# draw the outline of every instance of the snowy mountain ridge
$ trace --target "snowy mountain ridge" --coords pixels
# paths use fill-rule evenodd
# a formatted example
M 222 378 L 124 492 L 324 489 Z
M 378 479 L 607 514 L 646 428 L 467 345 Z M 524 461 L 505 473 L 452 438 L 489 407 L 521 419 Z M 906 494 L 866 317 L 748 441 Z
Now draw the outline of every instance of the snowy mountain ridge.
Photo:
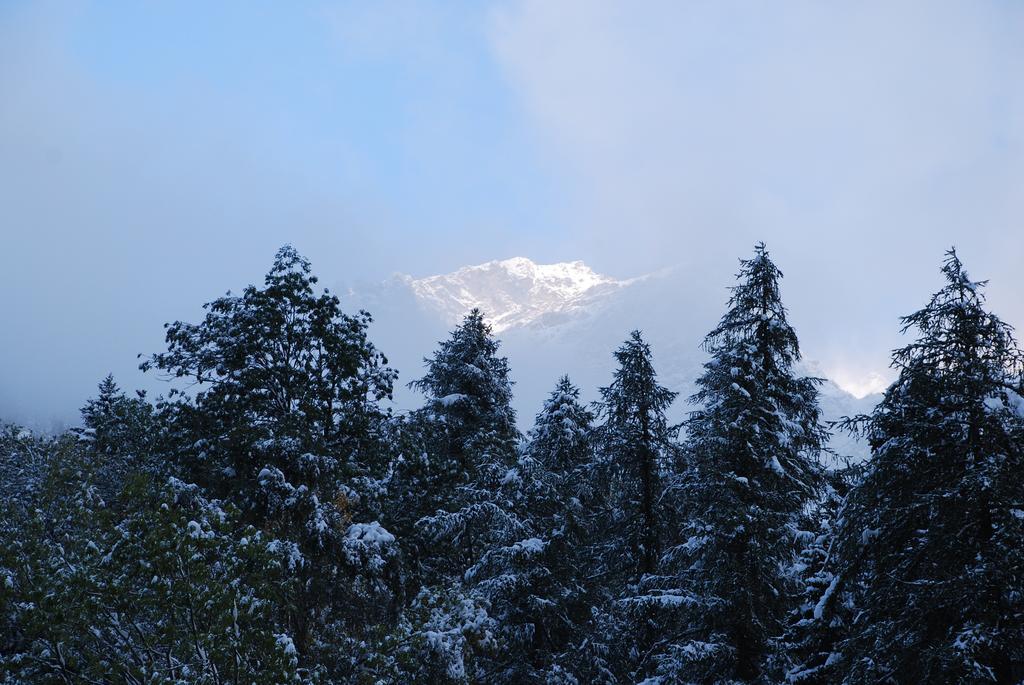
M 598 274 L 581 261 L 539 264 L 525 257 L 515 257 L 461 268 L 451 273 L 416 279 L 404 277 L 421 305 L 440 314 L 447 324 L 456 324 L 469 309 L 478 308 L 484 312 L 496 333 L 511 329 L 534 326 L 549 321 L 561 320 L 637 280 L 619 280 Z
M 700 345 L 704 335 L 718 322 L 724 303 L 721 290 L 700 290 L 703 285 L 685 268 L 669 269 L 631 279 L 618 279 L 597 273 L 582 261 L 538 264 L 522 256 L 463 267 L 450 273 L 417 278 L 399 274 L 384 283 L 348 290 L 354 304 L 374 312 L 376 339 L 405 378 L 416 378 L 424 358 L 472 308 L 479 307 L 502 341 L 502 353 L 508 356 L 515 385 L 515 405 L 525 430 L 558 377 L 566 372 L 581 387 L 585 401 L 598 399 L 597 389 L 606 383 L 615 367 L 613 352 L 632 329 L 640 329 L 652 347 L 661 383 L 681 394 L 672 410 L 673 420 L 683 420 L 691 408 L 687 401 L 707 355 Z M 880 395 L 855 396 L 830 379 L 819 388 L 824 420 L 871 411 Z M 830 445 L 840 454 L 863 459 L 867 447 L 854 437 L 836 433 Z M 402 408 L 416 407 L 423 399 L 402 384 L 396 388 L 396 399 Z M 796 371 L 825 378 L 830 375 L 811 359 L 803 361 Z

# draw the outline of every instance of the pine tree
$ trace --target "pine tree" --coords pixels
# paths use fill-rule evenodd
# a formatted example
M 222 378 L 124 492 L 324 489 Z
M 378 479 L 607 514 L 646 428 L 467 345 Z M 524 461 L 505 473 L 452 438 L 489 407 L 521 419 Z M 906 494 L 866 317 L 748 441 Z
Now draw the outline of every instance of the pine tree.
M 375 524 L 353 524 L 353 517 L 361 514 L 361 486 L 383 473 L 387 451 L 380 442 L 388 416 L 379 403 L 390 396 L 395 373 L 368 339 L 369 314 L 351 315 L 341 312 L 338 298 L 326 291 L 317 294 L 309 262 L 287 245 L 279 251 L 262 287 L 247 286 L 240 296 L 228 295 L 206 305 L 207 315 L 201 323 L 177 322 L 166 327 L 167 350 L 143 362 L 142 369 L 158 368 L 172 378 L 186 379 L 196 390 L 191 393 L 175 388 L 162 409 L 169 427 L 170 457 L 180 463 L 183 475 L 240 509 L 243 521 L 295 546 L 303 562 L 295 566 L 295 594 L 281 604 L 280 626 L 294 637 L 303 668 L 322 669 L 339 678 L 347 672 L 361 638 L 378 622 L 391 621 L 393 587 L 397 581 L 397 553 L 392 535 Z
M 669 423 L 665 413 L 677 395 L 659 384 L 652 362 L 651 348 L 638 331 L 634 332 L 614 353 L 618 363 L 611 385 L 600 389 L 601 399 L 596 405 L 601 423 L 597 428 L 601 465 L 597 480 L 601 493 L 598 503 L 600 509 L 595 554 L 601 561 L 592 574 L 601 579 L 605 601 L 597 607 L 594 618 L 596 642 L 607 655 L 592 653 L 590 662 L 603 671 L 604 665 L 619 678 L 630 678 L 637 664 L 662 632 L 636 600 L 640 583 L 655 569 L 673 514 L 664 505 L 664 480 L 675 456 L 677 428 Z
M 157 439 L 158 425 L 154 417 L 153 408 L 145 399 L 145 392 L 139 391 L 136 397 L 129 397 L 117 386 L 112 374 L 108 374 L 98 385 L 99 394 L 96 398 L 88 400 L 81 412 L 83 427 L 75 431 L 88 446 L 97 462 L 99 492 L 109 502 L 113 502 L 127 484 L 131 475 L 144 472 L 156 472 L 160 467 L 154 462 L 153 454 Z
M 530 667 L 535 680 L 586 670 L 577 653 L 590 637 L 591 607 L 598 598 L 596 585 L 590 578 L 597 565 L 592 537 L 596 530 L 598 468 L 592 431 L 593 413 L 579 401 L 580 390 L 564 375 L 537 415 L 516 469 L 519 494 L 518 509 L 525 512 L 530 534 L 539 541 L 540 551 L 519 574 L 523 584 L 504 599 L 515 621 L 532 625 L 532 641 L 520 656 Z
M 140 391 L 135 398 L 129 398 L 117 385 L 112 374 L 108 374 L 98 385 L 99 395 L 94 399 L 90 399 L 81 410 L 82 420 L 85 428 L 78 432 L 93 448 L 98 454 L 111 455 L 128 450 L 139 452 L 146 452 L 152 438 L 151 407 L 144 399 L 145 393 Z
M 762 243 L 756 245 L 754 258 L 743 261 L 724 316 L 703 343 L 710 356 L 691 402 L 698 407 L 686 423 L 688 433 L 678 477 L 672 485 L 672 496 L 683 516 L 683 530 L 678 544 L 666 552 L 661 571 L 648 584 L 658 600 L 669 608 L 680 607 L 683 618 L 668 623 L 680 631 L 672 645 L 650 659 L 667 682 L 677 679 L 705 682 L 754 682 L 761 676 L 770 638 L 781 632 L 793 584 L 785 571 L 794 553 L 797 518 L 818 488 L 822 473 L 818 458 L 828 436 L 820 423 L 816 388 L 819 379 L 796 377 L 792 365 L 801 358 L 797 337 L 787 320 L 779 289 L 780 273 Z
M 430 537 L 441 535 L 457 540 L 455 555 L 461 572 L 475 563 L 486 546 L 487 531 L 497 523 L 487 518 L 502 515 L 493 502 L 502 480 L 514 465 L 519 432 L 516 428 L 507 358 L 498 355 L 499 346 L 481 312 L 475 308 L 427 360 L 427 375 L 409 384 L 426 395 L 427 403 L 413 420 L 422 440 L 421 448 L 426 460 L 408 460 L 401 480 L 416 482 L 417 488 L 405 487 L 405 492 L 418 500 L 424 491 L 431 493 L 430 505 L 433 509 L 424 513 L 421 529 L 431 529 Z
M 531 536 L 525 516 L 516 506 L 519 483 L 516 472 L 518 432 L 515 422 L 507 359 L 499 355 L 499 345 L 480 311 L 473 309 L 427 362 L 427 375 L 409 385 L 426 393 L 427 403 L 410 422 L 422 441 L 421 458 L 403 459 L 396 481 L 400 492 L 412 497 L 408 511 L 422 511 L 423 491 L 432 494 L 425 504 L 431 507 L 415 524 L 420 544 L 411 554 L 421 565 L 421 581 L 428 586 L 423 598 L 443 598 L 421 631 L 438 632 L 429 625 L 460 626 L 467 612 L 477 615 L 486 639 L 473 641 L 455 640 L 434 656 L 446 663 L 445 672 L 460 673 L 471 681 L 483 678 L 496 683 L 517 682 L 524 664 L 516 659 L 517 649 L 530 640 L 531 625 L 518 621 L 507 600 L 514 588 L 523 586 L 532 560 L 543 547 L 543 542 Z M 423 599 L 428 606 L 438 605 L 435 599 Z M 444 615 L 442 607 L 449 607 L 453 614 Z M 466 651 L 453 653 L 449 647 Z
M 838 515 L 858 468 L 852 467 L 843 471 L 826 474 L 827 483 L 819 500 L 812 505 L 800 524 L 800 536 L 803 544 L 792 570 L 797 584 L 796 604 L 790 612 L 784 634 L 773 645 L 770 672 L 781 680 L 802 685 L 827 685 L 839 679 L 837 672 L 839 646 L 846 636 L 853 619 L 853 594 L 847 588 L 832 603 L 827 613 L 822 597 L 829 599 L 830 589 L 836 579 L 833 555 L 838 550 L 835 543 Z
M 663 471 L 673 452 L 673 442 L 677 429 L 668 422 L 666 412 L 677 394 L 658 384 L 649 344 L 644 341 L 639 331 L 633 331 L 630 338 L 616 350 L 615 357 L 619 365 L 609 386 L 600 389 L 601 400 L 596 404 L 601 422 L 598 433 L 604 457 L 610 471 L 611 507 L 614 517 L 609 526 L 623 543 L 617 551 L 619 570 L 628 579 L 635 581 L 643 574 L 653 572 L 659 554 L 663 524 L 660 506 Z
M 856 589 L 860 612 L 842 651 L 842 682 L 900 682 L 1019 683 L 1024 673 L 1024 490 L 1020 476 L 1024 465 L 1024 418 L 1022 392 L 1023 356 L 1008 325 L 986 310 L 982 282 L 971 281 L 955 251 L 949 251 L 942 268 L 945 283 L 924 308 L 902 319 L 902 332 L 917 330 L 918 338 L 894 352 L 892 364 L 900 374 L 871 416 L 855 418 L 846 425 L 861 429 L 873 449 L 865 477 L 848 498 L 837 539 L 842 553 L 834 584 L 821 600 L 828 610 L 839 589 Z
M 511 406 L 512 391 L 507 358 L 498 355 L 500 343 L 494 338 L 481 310 L 472 309 L 447 340 L 439 343 L 439 348 L 431 358 L 424 359 L 428 372 L 409 386 L 426 394 L 427 403 L 423 413 L 437 433 L 433 438 L 438 441 L 435 450 L 442 462 L 437 470 L 447 475 L 450 481 L 449 493 L 476 475 L 480 457 L 490 452 L 511 454 L 519 435 L 515 425 L 516 415 Z

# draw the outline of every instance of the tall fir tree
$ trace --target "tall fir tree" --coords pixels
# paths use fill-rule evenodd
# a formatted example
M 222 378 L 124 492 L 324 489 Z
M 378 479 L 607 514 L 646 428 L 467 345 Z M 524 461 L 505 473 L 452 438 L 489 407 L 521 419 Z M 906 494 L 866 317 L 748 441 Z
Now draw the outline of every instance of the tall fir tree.
M 606 523 L 617 539 L 619 549 L 612 551 L 619 574 L 629 582 L 635 582 L 642 575 L 653 571 L 659 555 L 664 526 L 661 504 L 664 469 L 672 456 L 677 428 L 668 421 L 666 411 L 678 394 L 660 385 L 653 365 L 650 345 L 643 340 L 640 330 L 634 332 L 614 353 L 618 365 L 611 384 L 600 389 L 601 398 L 596 405 L 601 422 L 598 431 L 603 457 L 609 471 L 610 498 L 608 502 L 612 520 Z
M 892 364 L 900 374 L 871 415 L 850 420 L 846 426 L 862 430 L 872 449 L 865 477 L 848 498 L 837 539 L 841 552 L 833 581 L 820 602 L 829 611 L 842 590 L 857 591 L 859 615 L 842 650 L 841 683 L 894 682 L 1019 683 L 1024 676 L 1024 432 L 1024 400 L 1021 395 L 1024 358 L 1009 325 L 985 309 L 984 282 L 971 281 L 955 251 L 949 251 L 942 268 L 945 283 L 924 308 L 902 319 L 904 333 L 915 329 L 918 338 L 893 354 Z
M 419 439 L 420 460 L 404 454 L 399 483 L 408 499 L 400 496 L 402 506 L 425 517 L 424 523 L 439 524 L 443 520 L 458 528 L 456 552 L 462 571 L 477 561 L 487 534 L 487 524 L 470 520 L 469 515 L 484 517 L 496 511 L 490 506 L 472 506 L 474 502 L 488 502 L 496 492 L 495 487 L 515 463 L 516 445 L 519 438 L 515 411 L 512 407 L 512 386 L 507 359 L 499 355 L 500 343 L 494 337 L 480 310 L 474 308 L 426 362 L 427 374 L 409 385 L 426 395 L 426 404 L 410 421 Z M 424 491 L 432 493 L 425 510 L 415 504 Z M 460 511 L 467 516 L 450 518 Z
M 636 602 L 639 586 L 647 574 L 654 572 L 673 518 L 664 501 L 664 485 L 667 472 L 675 458 L 677 427 L 669 422 L 666 412 L 677 395 L 660 384 L 653 365 L 651 349 L 638 330 L 614 352 L 618 365 L 611 384 L 600 389 L 600 400 L 595 404 L 600 422 L 596 431 L 600 460 L 597 484 L 599 490 L 599 526 L 595 533 L 595 555 L 601 561 L 591 573 L 602 582 L 602 602 L 595 606 L 593 643 L 601 652 L 592 651 L 588 660 L 603 677 L 604 667 L 617 678 L 629 680 L 651 644 L 657 641 L 660 629 Z
M 432 612 L 421 630 L 436 634 L 431 624 L 458 625 L 468 605 L 483 610 L 478 616 L 486 639 L 435 642 L 435 654 L 428 656 L 448 664 L 444 670 L 452 681 L 517 682 L 527 664 L 514 656 L 532 637 L 532 625 L 522 621 L 509 602 L 513 589 L 525 585 L 532 559 L 543 549 L 544 542 L 530 535 L 527 519 L 516 506 L 519 484 L 516 468 L 518 433 L 507 359 L 499 354 L 500 345 L 480 311 L 474 308 L 427 362 L 427 375 L 409 385 L 425 393 L 427 403 L 409 422 L 423 442 L 419 459 L 404 457 L 395 480 L 409 513 L 423 511 L 423 492 L 432 494 L 424 503 L 429 508 L 415 523 L 420 543 L 413 555 L 420 564 L 419 581 L 429 586 L 428 593 L 435 597 L 447 597 L 448 615 L 443 606 Z
M 593 629 L 591 607 L 599 601 L 598 585 L 591 579 L 599 563 L 595 556 L 594 534 L 598 530 L 597 501 L 600 479 L 592 426 L 594 415 L 580 400 L 580 391 L 567 376 L 562 376 L 538 413 L 526 444 L 520 455 L 516 476 L 519 481 L 518 509 L 525 512 L 530 531 L 543 545 L 542 552 L 530 561 L 529 573 L 520 575 L 527 582 L 508 598 L 509 603 L 522 621 L 532 624 L 533 638 L 521 657 L 529 661 L 533 678 L 537 682 L 572 676 L 587 682 L 596 682 L 584 650 Z
M 818 458 L 829 436 L 819 420 L 817 379 L 797 377 L 792 366 L 801 358 L 797 336 L 787 320 L 779 289 L 781 274 L 762 243 L 757 245 L 752 259 L 743 260 L 725 315 L 703 343 L 710 356 L 691 402 L 698 407 L 686 422 L 687 436 L 682 453 L 684 461 L 671 488 L 672 499 L 683 516 L 682 536 L 664 555 L 661 571 L 647 584 L 661 604 L 679 611 L 683 616 L 664 620 L 678 632 L 672 642 L 649 660 L 664 682 L 687 681 L 711 683 L 755 682 L 762 677 L 770 639 L 781 633 L 794 587 L 786 571 L 796 550 L 797 519 L 818 489 L 822 473 Z
M 516 415 L 512 405 L 512 389 L 507 358 L 499 355 L 500 343 L 494 337 L 480 309 L 472 309 L 447 341 L 442 341 L 433 356 L 425 360 L 427 372 L 423 377 L 410 383 L 410 387 L 422 391 L 427 398 L 426 412 L 441 429 L 439 451 L 448 462 L 444 469 L 453 475 L 455 484 L 469 479 L 478 465 L 474 459 L 489 452 L 511 452 L 519 436 L 516 426 Z

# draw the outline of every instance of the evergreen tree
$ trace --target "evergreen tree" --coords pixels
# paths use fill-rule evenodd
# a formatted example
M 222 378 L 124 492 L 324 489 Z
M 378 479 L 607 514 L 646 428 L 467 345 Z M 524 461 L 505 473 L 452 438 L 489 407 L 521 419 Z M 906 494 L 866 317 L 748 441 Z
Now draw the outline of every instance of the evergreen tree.
M 601 400 L 596 404 L 599 418 L 603 420 L 598 431 L 603 457 L 609 470 L 610 497 L 608 504 L 612 520 L 607 523 L 608 529 L 614 530 L 620 549 L 610 550 L 617 559 L 612 561 L 624 578 L 635 581 L 643 574 L 653 572 L 659 554 L 663 526 L 661 505 L 663 472 L 674 449 L 673 442 L 677 429 L 668 422 L 666 411 L 678 394 L 658 384 L 649 344 L 644 341 L 639 331 L 633 331 L 630 338 L 616 350 L 615 357 L 619 365 L 609 386 L 600 389 Z
M 857 590 L 859 614 L 842 651 L 842 683 L 895 682 L 1019 683 L 1024 676 L 1024 489 L 1020 475 L 1024 466 L 1024 418 L 1022 392 L 1023 356 L 1008 325 L 986 310 L 981 282 L 971 281 L 955 251 L 949 251 L 942 268 L 945 283 L 924 308 L 902 319 L 902 331 L 917 330 L 918 338 L 892 354 L 899 376 L 870 416 L 853 419 L 846 425 L 864 431 L 872 450 L 865 477 L 848 498 L 837 539 L 841 552 L 835 580 L 820 600 L 829 611 L 839 590 Z
M 186 478 L 194 480 L 240 509 L 243 521 L 295 546 L 302 562 L 295 566 L 295 593 L 281 604 L 281 627 L 293 635 L 303 668 L 322 668 L 335 677 L 346 675 L 362 637 L 379 621 L 389 622 L 394 610 L 389 587 L 397 582 L 397 555 L 393 536 L 376 525 L 351 523 L 361 510 L 361 487 L 382 474 L 387 453 L 380 441 L 388 417 L 378 402 L 390 396 L 395 375 L 367 337 L 369 314 L 347 315 L 340 311 L 338 298 L 327 291 L 317 294 L 309 263 L 290 247 L 280 249 L 262 288 L 250 285 L 238 296 L 228 295 L 206 305 L 207 315 L 199 324 L 177 322 L 167 327 L 167 350 L 143 362 L 142 369 L 156 368 L 190 382 L 195 392 L 173 391 L 163 410 L 170 427 L 170 444 Z
M 136 397 L 128 397 L 117 385 L 111 373 L 98 384 L 99 395 L 89 400 L 81 410 L 83 428 L 74 430 L 89 447 L 97 463 L 99 493 L 109 502 L 113 502 L 127 484 L 131 474 L 161 470 L 159 465 L 153 462 L 153 453 L 157 441 L 158 425 L 155 419 L 152 406 L 145 400 L 145 392 L 139 391 Z
M 580 662 L 579 648 L 590 638 L 591 608 L 597 599 L 597 588 L 590 578 L 597 565 L 592 537 L 597 528 L 595 499 L 598 479 L 592 431 L 593 413 L 578 400 L 580 392 L 565 375 L 559 381 L 537 416 L 516 468 L 519 494 L 518 509 L 526 513 L 528 527 L 540 550 L 524 569 L 518 569 L 521 586 L 511 588 L 504 600 L 512 621 L 531 625 L 532 639 L 519 657 L 527 663 L 535 680 L 587 670 Z
M 405 609 L 397 625 L 378 646 L 367 654 L 367 672 L 372 672 L 378 679 L 372 682 L 401 683 L 428 683 L 439 685 L 465 685 L 472 682 L 489 682 L 483 661 L 484 656 L 495 651 L 497 644 L 493 630 L 495 623 L 482 603 L 469 595 L 461 588 L 437 586 L 422 587 Z
M 494 498 L 500 496 L 501 482 L 515 463 L 518 432 L 515 412 L 511 405 L 512 392 L 507 359 L 498 354 L 499 346 L 481 312 L 474 308 L 431 358 L 426 359 L 427 374 L 409 385 L 427 395 L 426 405 L 412 421 L 421 441 L 422 460 L 408 459 L 400 477 L 400 487 L 414 499 L 420 499 L 423 492 L 431 492 L 429 507 L 419 524 L 436 543 L 438 535 L 455 540 L 452 559 L 460 573 L 478 561 L 496 521 L 509 506 L 498 506 Z M 408 487 L 409 480 L 417 487 Z
M 753 682 L 761 677 L 770 638 L 781 633 L 793 586 L 786 570 L 794 554 L 797 519 L 820 485 L 821 473 L 818 457 L 829 436 L 819 421 L 816 387 L 819 379 L 796 377 L 792 365 L 801 358 L 797 337 L 787 320 L 779 289 L 780 273 L 762 244 L 756 245 L 754 258 L 743 261 L 724 316 L 703 343 L 710 356 L 691 402 L 698 407 L 686 423 L 688 434 L 683 450 L 684 460 L 671 491 L 685 522 L 679 543 L 666 552 L 661 571 L 647 583 L 654 604 L 681 610 L 682 618 L 662 620 L 680 632 L 651 660 L 666 681 Z
M 792 570 L 797 584 L 796 604 L 790 612 L 785 632 L 773 645 L 770 673 L 788 682 L 803 685 L 827 685 L 837 681 L 838 650 L 853 619 L 854 595 L 845 588 L 826 614 L 823 601 L 836 578 L 834 570 L 835 536 L 839 512 L 848 491 L 853 469 L 826 475 L 827 484 L 821 497 L 802 518 L 800 529 L 802 547 Z
M 108 374 L 98 385 L 99 394 L 96 398 L 88 400 L 81 412 L 84 428 L 77 431 L 98 453 L 104 455 L 113 455 L 128 450 L 145 453 L 152 438 L 152 410 L 150 405 L 144 401 L 145 393 L 140 391 L 135 398 L 130 398 L 117 386 L 112 374 Z
M 1024 674 L 1024 357 L 1009 326 L 986 309 L 981 283 L 971 281 L 953 250 L 943 264 L 944 285 L 923 308 L 901 320 L 917 338 L 892 354 L 899 376 L 873 413 L 840 422 L 871 445 L 868 463 L 828 474 L 818 460 L 829 436 L 819 420 L 817 380 L 796 375 L 801 350 L 778 291 L 781 275 L 761 243 L 742 265 L 724 317 L 704 341 L 708 354 L 681 446 L 666 413 L 677 395 L 658 384 L 649 346 L 637 331 L 614 353 L 619 366 L 592 413 L 567 377 L 560 378 L 524 440 L 517 430 L 508 364 L 481 312 L 474 309 L 426 361 L 426 375 L 410 385 L 426 395 L 425 407 L 396 418 L 382 407 L 397 376 L 367 337 L 369 314 L 347 315 L 292 248 L 282 248 L 263 284 L 209 303 L 203 321 L 168 325 L 167 350 L 141 363 L 181 382 L 156 404 L 124 394 L 109 375 L 82 410 L 83 427 L 47 438 L 13 426 L 0 426 L 0 683 L 327 683 L 670 684 L 1022 683 Z
M 17 520 L 25 516 L 32 506 L 31 497 L 44 480 L 52 452 L 52 439 L 37 435 L 26 429 L 16 425 L 10 424 L 0 426 L 0 506 L 4 506 L 8 515 L 5 520 L 16 527 Z
M 268 618 L 287 578 L 280 570 L 293 559 L 289 551 L 252 528 L 240 525 L 236 513 L 200 496 L 197 488 L 174 480 L 168 488 L 152 488 L 142 479 L 127 488 L 122 512 L 106 506 L 96 490 L 100 472 L 81 443 L 66 438 L 51 443 L 44 481 L 30 493 L 31 513 L 16 529 L 0 528 L 0 623 L 7 621 L 0 643 L 0 682 L 77 683 L 110 682 L 172 684 L 183 682 L 225 684 L 238 682 L 272 684 L 297 680 L 298 673 L 290 635 L 277 632 Z
M 527 583 L 521 573 L 529 574 L 530 561 L 543 549 L 543 542 L 531 536 L 525 516 L 516 506 L 519 483 L 516 470 L 518 433 L 516 429 L 507 359 L 498 355 L 499 346 L 481 312 L 473 309 L 427 362 L 427 375 L 409 385 L 426 393 L 427 404 L 411 421 L 422 441 L 422 459 L 404 459 L 397 480 L 400 491 L 420 500 L 424 491 L 433 496 L 425 503 L 432 508 L 415 523 L 421 544 L 412 554 L 422 565 L 421 581 L 428 586 L 420 602 L 435 607 L 421 631 L 438 632 L 429 625 L 442 625 L 462 636 L 462 617 L 468 613 L 477 616 L 483 639 L 472 641 L 461 639 L 443 643 L 444 650 L 434 655 L 447 664 L 445 671 L 473 681 L 517 682 L 524 664 L 513 656 L 531 637 L 531 624 L 519 622 L 507 601 L 513 589 Z M 420 509 L 412 502 L 409 511 Z M 444 606 L 454 613 L 444 614 Z
M 673 515 L 664 505 L 664 481 L 675 454 L 676 427 L 669 423 L 665 413 L 677 395 L 658 383 L 650 348 L 637 330 L 614 352 L 619 365 L 609 386 L 600 389 L 601 399 L 596 405 L 601 423 L 596 432 L 602 461 L 597 485 L 601 488 L 599 529 L 595 554 L 601 561 L 592 574 L 602 580 L 605 602 L 598 606 L 594 618 L 596 642 L 606 654 L 591 653 L 590 661 L 600 672 L 605 666 L 619 677 L 630 678 L 637 664 L 663 631 L 636 601 L 639 586 L 644 577 L 654 571 Z

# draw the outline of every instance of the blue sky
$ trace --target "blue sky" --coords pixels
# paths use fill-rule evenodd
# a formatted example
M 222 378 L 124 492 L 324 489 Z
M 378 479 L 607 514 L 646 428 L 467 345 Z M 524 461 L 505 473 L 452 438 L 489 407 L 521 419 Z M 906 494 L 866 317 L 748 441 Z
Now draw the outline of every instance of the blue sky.
M 739 256 L 757 239 L 766 240 L 787 273 L 787 298 L 806 347 L 831 370 L 859 378 L 884 369 L 899 315 L 919 305 L 936 286 L 942 251 L 955 242 L 973 274 L 992 279 L 991 302 L 1010 321 L 1024 324 L 1024 78 L 1024 5 L 1007 2 L 643 2 L 511 0 L 492 2 L 6 2 L 0 5 L 0 287 L 11 322 L 0 335 L 0 409 L 77 406 L 104 372 L 131 373 L 136 353 L 159 348 L 163 321 L 195 316 L 200 303 L 259 278 L 278 245 L 294 242 L 330 284 L 381 279 L 396 271 L 422 275 L 519 254 L 541 261 L 583 259 L 600 271 L 623 277 L 680 264 L 717 288 L 726 286 Z
M 67 126 L 114 147 L 113 157 L 143 140 L 146 158 L 131 163 L 176 174 L 223 172 L 215 183 L 224 192 L 250 192 L 253 180 L 229 176 L 258 175 L 307 207 L 317 201 L 337 206 L 331 220 L 340 232 L 355 230 L 430 236 L 421 243 L 454 246 L 482 230 L 514 232 L 516 244 L 528 235 L 550 235 L 554 227 L 550 210 L 554 180 L 545 172 L 516 100 L 506 87 L 481 28 L 486 20 L 485 7 L 476 3 L 403 6 L 394 10 L 363 10 L 357 5 L 282 3 L 141 3 L 98 2 L 52 5 L 25 3 L 4 6 L 4 28 L 19 44 L 7 48 L 29 63 L 17 78 L 44 79 L 56 92 L 18 93 L 26 104 L 78 119 Z M 55 148 L 84 159 L 81 140 L 67 141 L 68 129 L 44 132 Z M 248 229 L 223 222 L 213 232 L 232 237 Z M 274 245 L 296 227 L 269 230 Z

